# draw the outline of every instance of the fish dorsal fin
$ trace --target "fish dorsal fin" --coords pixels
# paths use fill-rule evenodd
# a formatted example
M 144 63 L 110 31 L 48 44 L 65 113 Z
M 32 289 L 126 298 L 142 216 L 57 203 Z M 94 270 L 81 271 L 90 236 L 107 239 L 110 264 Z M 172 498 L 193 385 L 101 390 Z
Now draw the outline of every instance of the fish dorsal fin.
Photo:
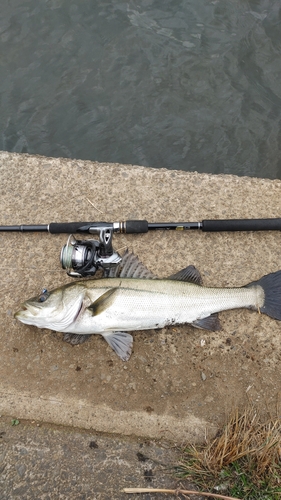
M 117 292 L 119 290 L 118 287 L 114 287 L 109 289 L 105 292 L 96 300 L 91 304 L 89 305 L 87 309 L 95 316 L 101 313 L 109 307 L 112 303 L 114 299 L 114 296 Z
M 110 277 L 135 278 L 142 279 L 155 279 L 158 277 L 150 271 L 145 266 L 134 253 L 129 253 L 127 249 L 122 257 L 122 261 L 118 267 L 110 274 Z
M 193 265 L 189 265 L 189 266 L 170 276 L 166 279 L 180 281 L 184 281 L 192 283 L 199 285 L 202 285 L 202 278 L 200 273 Z

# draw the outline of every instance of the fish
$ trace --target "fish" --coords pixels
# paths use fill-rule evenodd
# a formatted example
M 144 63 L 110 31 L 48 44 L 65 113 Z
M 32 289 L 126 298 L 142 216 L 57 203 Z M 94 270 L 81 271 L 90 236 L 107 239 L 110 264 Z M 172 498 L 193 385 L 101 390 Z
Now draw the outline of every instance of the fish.
M 64 333 L 63 340 L 73 344 L 82 343 L 94 334 L 100 334 L 123 361 L 128 361 L 131 355 L 133 346 L 133 338 L 130 332 L 159 329 L 172 325 L 190 324 L 194 327 L 218 332 L 221 328 L 218 313 L 225 310 L 239 308 L 248 308 L 265 314 L 277 320 L 281 320 L 281 270 L 269 274 L 242 287 L 228 288 L 203 287 L 200 272 L 191 265 L 164 279 L 159 279 L 132 253 L 126 251 L 120 265 L 107 278 L 94 278 L 72 282 L 49 291 L 45 289 L 38 295 L 24 302 L 21 307 L 15 314 L 15 318 L 25 324 Z

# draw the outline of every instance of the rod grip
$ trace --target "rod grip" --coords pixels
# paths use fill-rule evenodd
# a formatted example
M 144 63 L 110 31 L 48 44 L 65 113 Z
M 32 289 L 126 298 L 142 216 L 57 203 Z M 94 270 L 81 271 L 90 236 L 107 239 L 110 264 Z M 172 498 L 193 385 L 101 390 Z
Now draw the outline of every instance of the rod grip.
M 79 232 L 79 229 L 85 227 L 89 226 L 92 224 L 93 226 L 93 223 L 89 222 L 70 222 L 66 223 L 50 223 L 49 226 L 49 232 L 52 234 L 66 233 L 70 234 L 74 233 Z
M 148 222 L 145 220 L 127 220 L 126 223 L 126 232 L 127 234 L 138 233 L 144 233 L 148 232 Z
M 202 231 L 208 232 L 231 231 L 250 231 L 281 230 L 281 218 L 274 218 L 270 219 L 246 219 L 212 220 L 202 220 Z

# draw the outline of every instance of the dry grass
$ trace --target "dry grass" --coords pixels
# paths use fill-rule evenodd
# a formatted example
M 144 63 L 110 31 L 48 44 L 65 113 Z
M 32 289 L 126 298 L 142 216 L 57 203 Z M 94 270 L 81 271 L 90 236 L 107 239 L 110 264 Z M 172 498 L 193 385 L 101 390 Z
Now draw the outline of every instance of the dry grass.
M 240 414 L 237 410 L 231 415 L 222 431 L 212 440 L 203 447 L 188 446 L 184 451 L 180 465 L 180 476 L 188 478 L 196 482 L 199 486 L 218 491 L 224 490 L 230 494 L 243 494 L 243 499 L 267 498 L 271 500 L 281 497 L 281 419 L 272 419 L 262 420 L 254 407 L 250 407 Z

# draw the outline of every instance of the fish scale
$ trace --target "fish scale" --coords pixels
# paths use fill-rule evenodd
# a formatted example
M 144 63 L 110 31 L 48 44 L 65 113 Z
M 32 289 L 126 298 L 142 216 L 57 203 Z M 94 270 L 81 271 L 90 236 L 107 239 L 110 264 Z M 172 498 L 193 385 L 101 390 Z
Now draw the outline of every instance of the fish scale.
M 198 319 L 202 319 L 214 313 L 229 309 L 244 307 L 258 308 L 262 306 L 264 294 L 261 287 L 245 288 L 207 288 L 192 284 L 181 282 L 172 282 L 168 280 L 123 280 L 113 279 L 105 284 L 105 290 L 110 286 L 116 289 L 109 306 L 94 317 L 89 318 L 87 333 L 91 333 L 94 327 L 98 330 L 112 330 L 118 317 L 118 328 L 126 331 L 162 328 L 168 324 L 192 323 Z M 127 311 L 135 311 L 132 318 Z M 90 299 L 95 300 L 95 292 Z M 80 326 L 76 325 L 75 334 Z

